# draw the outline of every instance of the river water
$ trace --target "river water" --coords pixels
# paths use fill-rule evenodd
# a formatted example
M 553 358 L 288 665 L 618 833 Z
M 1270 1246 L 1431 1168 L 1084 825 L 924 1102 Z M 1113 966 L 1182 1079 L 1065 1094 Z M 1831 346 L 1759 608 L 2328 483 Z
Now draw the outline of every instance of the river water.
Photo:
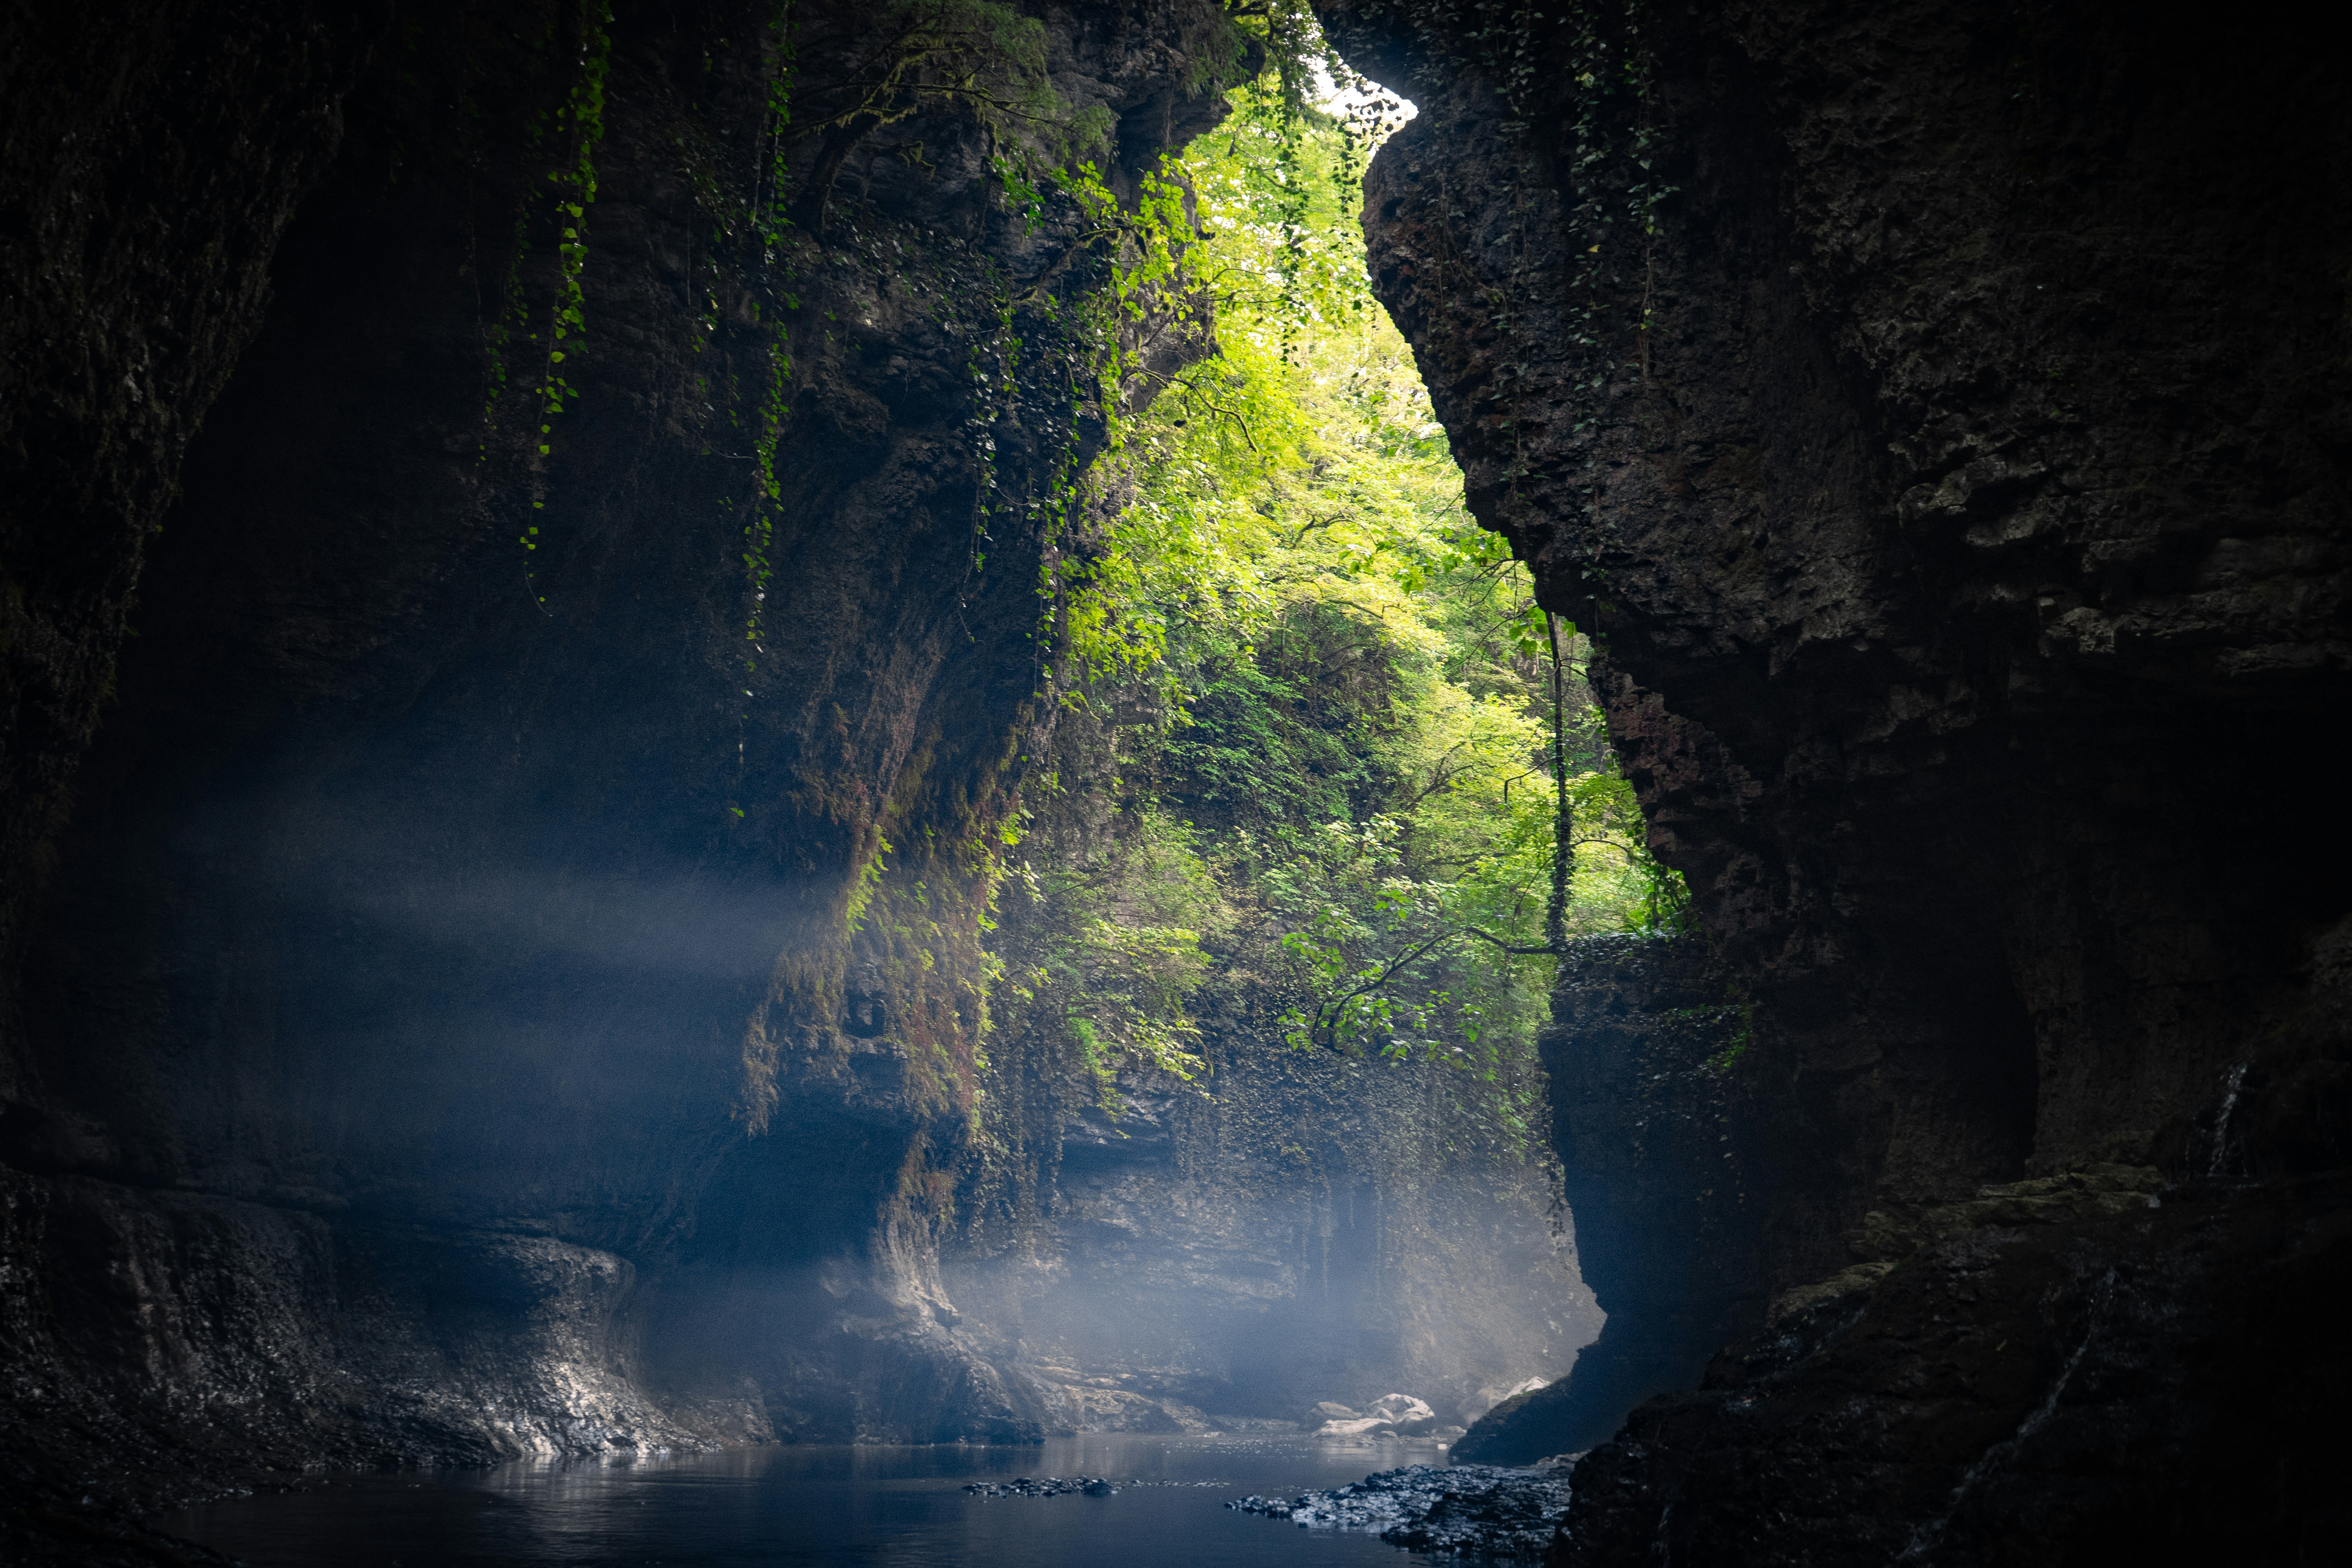
M 1225 1509 L 1225 1502 L 1248 1493 L 1286 1497 L 1410 1463 L 1444 1463 L 1443 1450 L 1423 1442 L 1332 1447 L 1298 1437 L 1091 1435 L 1024 1447 L 772 1446 L 627 1463 L 514 1464 L 496 1469 L 339 1479 L 297 1493 L 265 1492 L 187 1511 L 155 1522 L 259 1568 L 488 1568 L 488 1564 L 765 1568 L 771 1565 L 871 1565 L 875 1568 L 1312 1568 L 1412 1560 L 1374 1535 L 1314 1531 Z M 1108 1478 L 1122 1489 L 1109 1496 L 982 1497 L 961 1490 L 967 1482 L 1085 1476 Z

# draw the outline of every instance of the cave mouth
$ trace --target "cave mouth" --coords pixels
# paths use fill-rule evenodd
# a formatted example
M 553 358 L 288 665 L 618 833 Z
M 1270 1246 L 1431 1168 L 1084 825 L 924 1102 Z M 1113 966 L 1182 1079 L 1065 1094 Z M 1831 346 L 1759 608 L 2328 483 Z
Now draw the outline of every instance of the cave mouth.
M 2344 1443 L 2304 1407 L 2341 1385 L 2352 971 L 2342 784 L 2352 208 L 2306 199 L 2352 163 L 2346 95 L 2294 22 L 2109 4 L 1538 7 L 1490 0 L 399 1 L 397 6 L 114 5 L 0 17 L 0 1558 L 184 1563 L 201 1507 L 250 1487 L 250 1557 L 463 1556 L 504 1518 L 541 1543 L 690 1531 L 696 1498 L 767 1540 L 824 1507 L 853 1559 L 910 1502 L 940 1551 L 988 1510 L 991 1556 L 1161 1557 L 1284 1517 L 1574 1561 L 2107 1561 L 2124 1545 L 2289 1560 L 2343 1535 Z M 1591 1447 L 1577 1468 L 1446 1500 L 1414 1460 L 1535 1459 Z M 377 1512 L 273 1489 L 385 1470 Z
M 213 1487 L 326 1471 L 613 1461 L 742 1449 L 1266 1436 L 1332 1481 L 1363 1452 L 1433 1460 L 1488 1411 L 1562 1376 L 1601 1326 L 1559 1194 L 1538 1045 L 1559 942 L 1599 931 L 1657 938 L 1683 909 L 1601 734 L 1578 631 L 1536 606 L 1528 573 L 1475 520 L 1412 355 L 1370 293 L 1358 216 L 1366 157 L 1409 105 L 1265 37 L 1187 65 L 1134 16 L 1097 25 L 926 5 L 877 86 L 876 15 L 811 4 L 772 26 L 568 7 L 520 27 L 455 6 L 341 42 L 340 143 L 256 142 L 226 166 L 278 202 L 243 326 L 150 531 L 109 700 L 50 837 L 10 1001 L 23 1023 L 0 1147 L 32 1225 L 8 1245 L 32 1290 L 12 1358 L 71 1441 L 28 1470 L 61 1508 L 85 1490 L 120 1528 Z M 1218 5 L 1187 3 L 1185 26 L 1235 26 Z M 278 34 L 263 74 L 311 58 Z

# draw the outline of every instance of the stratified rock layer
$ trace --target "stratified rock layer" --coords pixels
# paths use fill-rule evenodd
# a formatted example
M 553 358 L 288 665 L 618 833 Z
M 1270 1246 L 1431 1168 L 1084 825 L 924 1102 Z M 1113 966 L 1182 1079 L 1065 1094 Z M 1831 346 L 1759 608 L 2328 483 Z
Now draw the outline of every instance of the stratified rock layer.
M 1333 0 L 1318 8 L 1343 51 L 1421 108 L 1374 163 L 1365 218 L 1378 289 L 1413 344 L 1484 522 L 1508 534 L 1547 602 L 1591 634 L 1613 741 L 1753 1028 L 1725 1102 L 1758 1227 L 1748 1330 L 1844 1310 L 1859 1324 L 1719 1366 L 1697 1402 L 1645 1413 L 1584 1466 L 1567 1549 L 1575 1561 L 1883 1562 L 1891 1541 L 1929 1561 L 2088 1561 L 2110 1527 L 2293 1554 L 2331 1507 L 2316 1480 L 2343 1447 L 2267 1426 L 2269 1386 L 2338 1377 L 2343 1352 L 2299 1329 L 2341 1265 L 2329 1172 L 2347 1158 L 2347 1037 L 2339 984 L 2349 860 L 2337 717 L 2352 703 L 2346 588 L 2352 346 L 2344 304 L 2352 216 L 2306 197 L 2352 172 L 2352 114 L 2283 18 L 2254 15 L 2221 32 L 2187 8 L 1902 4 L 1862 8 L 1781 0 L 1622 10 Z M 1983 1414 L 1914 1446 L 1879 1401 L 1920 1399 L 1940 1366 Z M 1655 1186 L 1621 1126 L 1571 1156 L 1631 1214 Z M 2114 1342 L 2177 1398 L 2115 1399 L 2099 1347 Z M 2248 1249 L 2246 1292 L 2186 1260 L 2202 1246 Z M 2231 1196 L 2160 1191 L 2215 1174 L 2265 1184 Z M 2241 1444 L 2275 1466 L 2276 1489 L 2253 1495 Z M 1584 1266 L 1598 1279 L 1654 1243 L 1615 1259 L 1587 1233 Z M 2210 1353 L 2247 1373 L 2235 1383 L 2189 1375 Z M 2061 1189 L 2100 1201 L 2051 1220 Z M 2095 1442 L 2070 1416 L 2105 1400 Z M 1937 1358 L 1971 1323 L 1965 1365 Z M 1941 1273 L 1951 1247 L 1981 1276 Z

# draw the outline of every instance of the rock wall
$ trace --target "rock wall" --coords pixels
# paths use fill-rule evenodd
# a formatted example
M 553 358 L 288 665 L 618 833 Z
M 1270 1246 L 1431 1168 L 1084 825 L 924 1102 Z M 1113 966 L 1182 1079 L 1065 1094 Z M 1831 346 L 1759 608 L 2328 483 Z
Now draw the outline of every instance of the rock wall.
M 1696 934 L 1664 940 L 1623 935 L 1581 939 L 1572 944 L 1556 986 L 1553 1022 L 1539 1039 L 1568 1204 L 1589 1257 L 1581 1277 L 1608 1318 L 1596 1342 L 1579 1352 L 1569 1375 L 1489 1410 L 1453 1448 L 1460 1462 L 1521 1465 L 1599 1446 L 1615 1432 L 1627 1411 L 1655 1394 L 1694 1386 L 1712 1355 L 1758 1318 L 1765 1289 L 1759 1246 L 1765 1194 L 1752 1189 L 1759 1152 L 1751 1142 L 1761 1118 L 1748 1100 L 1759 1080 L 1739 1069 L 1752 1041 L 1755 1012 Z
M 7 307 L 0 315 L 0 456 L 10 482 L 0 533 L 0 794 L 6 816 L 0 822 L 0 945 L 13 960 L 0 966 L 0 1028 L 13 1024 L 15 956 L 28 897 L 38 883 L 78 761 L 99 723 L 146 542 L 170 502 L 184 447 L 257 327 L 269 297 L 268 261 L 299 200 L 333 157 L 341 133 L 341 101 L 389 17 L 382 7 L 228 4 L 166 7 L 133 3 L 11 12 L 0 28 L 0 265 L 10 280 Z M 16 1085 L 16 1052 L 0 1049 L 0 1093 Z
M 2264 1387 L 2336 1376 L 2341 1356 L 2302 1330 L 2339 1263 L 2347 1039 L 2329 977 L 2346 912 L 2338 726 L 2346 686 L 2347 221 L 2297 194 L 2344 175 L 2352 123 L 2289 22 L 2266 12 L 2221 33 L 2186 8 L 1792 4 L 1567 9 L 1335 0 L 1318 7 L 1345 53 L 1421 109 L 1373 165 L 1365 217 L 1378 289 L 1413 344 L 1485 523 L 1508 534 L 1547 603 L 1593 635 L 1613 742 L 1729 975 L 1756 1010 L 1732 1111 L 1761 1219 L 1749 1331 L 1783 1331 L 1707 1373 L 1708 1388 L 1585 1462 L 1567 1550 L 1573 1561 L 1884 1561 L 1890 1541 L 1927 1561 L 2066 1561 L 2152 1531 L 2288 1553 L 2332 1518 L 2306 1448 L 2265 1426 Z M 2188 1235 L 2248 1252 L 2251 1294 L 2189 1262 Z M 2178 1396 L 2135 1404 L 2098 1365 L 2109 1349 Z M 2275 1493 L 2247 1489 L 2241 1440 L 2278 1468 Z M 2243 1385 L 2201 1381 L 2212 1356 L 2249 1373 Z M 1588 1232 L 1587 1269 L 1613 1264 Z
M 16 903 L 0 1096 L 10 1551 L 104 1531 L 136 1556 L 131 1503 L 226 1466 L 448 1462 L 760 1438 L 1034 1437 L 1046 1412 L 960 1321 L 940 1283 L 936 1244 L 975 1124 L 987 854 L 1019 784 L 1022 736 L 1054 710 L 1034 589 L 1055 548 L 1044 506 L 1102 437 L 1087 400 L 1101 258 L 1059 197 L 1025 215 L 1000 186 L 983 105 L 950 95 L 907 119 L 859 112 L 883 16 L 849 5 L 604 7 L 525 1 L 321 17 L 298 7 L 138 8 L 6 23 L 8 263 L 25 279 L 6 314 L 7 887 Z M 1223 113 L 1204 65 L 1234 62 L 1229 26 L 1208 0 L 1039 9 L 1034 32 L 956 36 L 987 82 L 1036 85 L 1110 130 L 1111 184 Z M 1197 334 L 1146 319 L 1129 346 L 1163 369 L 1201 350 Z

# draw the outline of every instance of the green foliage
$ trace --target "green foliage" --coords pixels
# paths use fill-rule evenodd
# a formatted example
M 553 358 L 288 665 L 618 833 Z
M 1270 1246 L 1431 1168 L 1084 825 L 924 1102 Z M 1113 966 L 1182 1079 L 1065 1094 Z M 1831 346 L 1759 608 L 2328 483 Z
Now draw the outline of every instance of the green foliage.
M 1233 68 L 1242 61 L 1244 47 L 1254 46 L 1264 57 L 1263 78 L 1269 79 L 1286 110 L 1295 116 L 1307 109 L 1316 66 L 1344 68 L 1324 40 L 1307 0 L 1225 0 L 1224 9 L 1231 26 L 1230 52 L 1214 62 L 1223 69 L 1199 73 L 1206 79 L 1187 85 L 1195 87 L 1237 81 L 1245 74 Z
M 532 157 L 551 160 L 520 202 L 494 312 L 483 324 L 486 378 L 479 460 L 487 465 L 501 409 L 514 388 L 511 358 L 523 342 L 541 347 L 539 368 L 520 391 L 528 395 L 523 416 L 537 424 L 536 432 L 524 431 L 531 519 L 516 540 L 523 554 L 523 581 L 535 604 L 545 609 L 531 563 L 541 538 L 549 493 L 547 480 L 555 423 L 581 394 L 569 379 L 567 362 L 587 330 L 583 281 L 588 256 L 587 218 L 599 189 L 594 157 L 603 136 L 612 19 L 610 0 L 574 0 L 550 7 L 541 51 L 561 62 L 566 87 L 561 102 L 529 121 L 526 141 Z M 525 270 L 535 230 L 553 232 L 554 275 L 546 310 L 536 331 Z
M 1000 953 L 1009 953 L 999 984 L 1000 1005 L 1019 1009 L 1028 1026 L 1055 1037 L 1098 1103 L 1109 1104 L 1115 1074 L 1122 1067 L 1145 1067 L 1190 1080 L 1202 1068 L 1188 1005 L 1212 967 L 1202 937 L 1219 934 L 1232 919 L 1217 880 L 1193 847 L 1193 834 L 1142 801 L 1104 857 L 1037 869 L 1025 863 L 1000 897 Z
M 918 298 L 919 258 L 889 264 L 865 213 L 819 246 L 833 176 L 865 137 L 895 125 L 893 151 L 919 167 L 942 115 L 974 128 L 1000 203 L 1048 258 L 1018 285 L 999 261 L 973 257 L 929 306 L 968 346 L 968 435 L 976 489 L 968 572 L 984 574 L 996 529 L 1044 542 L 1038 620 L 1041 759 L 1026 787 L 1028 837 L 992 817 L 931 851 L 886 810 L 871 820 L 877 850 L 844 918 L 885 977 L 894 1036 L 969 1089 L 991 1054 L 1061 1062 L 1075 1093 L 1114 1108 L 1116 1074 L 1130 1067 L 1191 1079 L 1204 1071 L 1202 997 L 1252 1040 L 1444 1064 L 1457 1108 L 1492 1148 L 1531 1152 L 1541 1089 L 1532 1054 L 1559 939 L 1584 931 L 1662 929 L 1680 920 L 1680 884 L 1652 859 L 1629 784 L 1615 773 L 1579 666 L 1585 645 L 1534 605 L 1527 575 L 1464 510 L 1461 477 L 1403 343 L 1370 297 L 1355 220 L 1366 153 L 1386 122 L 1381 106 L 1335 118 L 1310 100 L 1322 46 L 1302 0 L 1227 6 L 1223 30 L 1184 45 L 1203 89 L 1264 58 L 1260 79 L 1230 89 L 1231 118 L 1182 155 L 1125 177 L 1108 163 L 1104 116 L 1075 110 L 1053 89 L 1037 22 L 993 0 L 889 0 L 873 48 L 845 78 L 802 80 L 788 19 L 761 45 L 771 72 L 767 125 L 749 184 L 697 183 L 723 265 L 747 283 L 767 360 L 727 380 L 753 459 L 742 506 L 750 700 L 782 507 L 794 364 L 828 354 L 830 310 L 801 304 L 863 255 Z M 1066 393 L 1070 416 L 1047 472 L 996 468 L 997 437 L 1042 387 Z M 987 952 L 965 952 L 974 900 L 989 910 Z M 1099 418 L 1106 450 L 1088 470 L 1081 430 Z M 1165 352 L 1187 339 L 1207 358 Z
M 1580 665 L 1585 644 L 1561 626 L 1556 708 L 1550 623 L 1502 542 L 1469 518 L 1447 444 L 1402 340 L 1370 302 L 1354 221 L 1363 147 L 1272 72 L 1231 94 L 1234 116 L 1121 209 L 1087 167 L 1062 186 L 1085 206 L 1117 258 L 1109 295 L 1119 323 L 1139 323 L 1181 289 L 1216 321 L 1215 353 L 1181 371 L 1150 371 L 1135 355 L 1106 354 L 1100 399 L 1113 420 L 1112 448 L 1068 500 L 1046 582 L 1053 637 L 1075 679 L 1063 725 L 1107 737 L 1092 762 L 1058 761 L 1039 816 L 1108 811 L 1087 852 L 1024 878 L 1001 947 L 1024 980 L 1021 1015 L 1058 1020 L 1100 1091 L 1108 1058 L 1161 1066 L 1192 990 L 1206 986 L 1295 1045 L 1452 1064 L 1478 1118 L 1524 1151 L 1540 1083 L 1528 1068 L 1555 960 L 1544 917 L 1566 826 L 1561 934 L 1669 928 L 1681 918 L 1680 881 L 1652 858 L 1630 785 L 1615 771 Z M 1181 845 L 1187 915 L 1121 916 L 1170 874 L 1170 844 Z M 1132 918 L 1134 945 L 1113 943 L 1104 927 Z M 1157 395 L 1138 413 L 1135 380 Z
M 929 101 L 950 99 L 971 110 L 993 133 L 1010 121 L 1049 129 L 1064 146 L 1098 143 L 1107 126 L 1104 114 L 1073 115 L 1050 83 L 1046 69 L 1047 37 L 1044 22 L 998 0 L 894 0 L 887 8 L 886 37 L 863 68 L 836 89 L 851 100 L 821 122 L 836 129 L 880 128 L 911 117 Z
M 744 512 L 742 560 L 749 606 L 745 618 L 745 675 L 754 679 L 758 673 L 756 655 L 766 626 L 765 605 L 773 568 L 771 552 L 781 517 L 782 493 L 776 461 L 788 426 L 788 392 L 794 367 L 790 341 L 781 311 L 764 323 L 766 383 L 754 416 L 752 432 L 753 490 Z M 764 149 L 745 215 L 747 229 L 761 242 L 762 262 L 772 262 L 789 225 L 784 207 L 790 171 L 785 158 L 793 129 L 793 85 L 798 58 L 789 5 L 779 5 L 761 43 L 768 93 L 761 135 Z M 709 296 L 708 332 L 717 330 L 717 299 Z M 778 303 L 795 310 L 799 301 L 787 287 Z M 698 336 L 694 346 L 698 353 L 707 347 L 705 337 Z M 788 286 L 792 279 L 788 269 L 781 280 Z

